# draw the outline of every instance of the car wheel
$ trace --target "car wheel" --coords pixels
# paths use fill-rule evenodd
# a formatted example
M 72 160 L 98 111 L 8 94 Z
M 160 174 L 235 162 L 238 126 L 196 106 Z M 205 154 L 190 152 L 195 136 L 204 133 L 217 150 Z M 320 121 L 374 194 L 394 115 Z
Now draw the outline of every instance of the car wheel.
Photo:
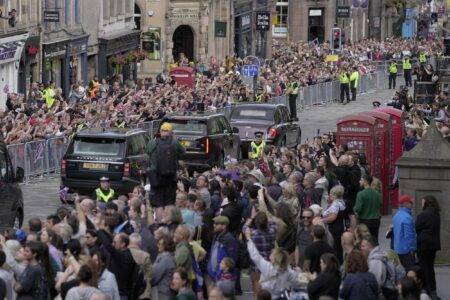
M 22 213 L 19 211 L 17 211 L 14 217 L 13 226 L 14 229 L 20 229 L 22 227 L 23 217 Z

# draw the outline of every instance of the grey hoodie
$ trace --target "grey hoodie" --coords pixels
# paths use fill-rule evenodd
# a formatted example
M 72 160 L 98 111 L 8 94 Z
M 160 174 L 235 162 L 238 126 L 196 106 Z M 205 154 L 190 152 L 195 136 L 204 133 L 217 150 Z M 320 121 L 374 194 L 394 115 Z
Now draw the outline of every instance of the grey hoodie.
M 377 246 L 369 253 L 368 260 L 369 268 L 369 272 L 375 275 L 377 282 L 379 287 L 382 287 L 386 280 L 386 263 L 388 259 L 386 253 L 383 251 Z
M 72 287 L 68 292 L 65 299 L 68 300 L 89 300 L 93 294 L 97 293 L 101 293 L 101 291 L 93 287 Z

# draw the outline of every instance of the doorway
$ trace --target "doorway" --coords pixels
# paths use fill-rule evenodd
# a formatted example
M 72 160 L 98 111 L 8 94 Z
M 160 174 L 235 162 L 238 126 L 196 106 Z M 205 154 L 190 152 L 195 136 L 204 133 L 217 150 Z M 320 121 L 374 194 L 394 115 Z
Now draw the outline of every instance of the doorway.
M 140 7 L 136 4 L 134 6 L 134 16 L 135 28 L 136 30 L 140 30 L 141 28 L 141 11 Z
M 309 9 L 309 15 L 308 24 L 309 28 L 308 33 L 308 41 L 312 41 L 316 39 L 319 43 L 323 43 L 324 41 L 324 21 L 323 10 L 324 9 L 320 8 Z
M 194 61 L 194 35 L 193 31 L 191 27 L 187 25 L 180 25 L 175 31 L 173 35 L 173 48 L 172 52 L 175 62 L 180 58 L 180 54 L 183 53 L 190 61 Z

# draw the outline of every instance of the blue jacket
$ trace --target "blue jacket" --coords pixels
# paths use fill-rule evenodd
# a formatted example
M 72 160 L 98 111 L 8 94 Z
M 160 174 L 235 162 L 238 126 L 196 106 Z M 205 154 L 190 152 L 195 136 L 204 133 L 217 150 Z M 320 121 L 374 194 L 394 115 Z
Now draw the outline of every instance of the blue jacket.
M 411 209 L 404 207 L 400 207 L 396 213 L 393 218 L 394 242 L 394 251 L 398 254 L 407 254 L 416 251 L 417 247 L 417 241 L 415 227 L 413 218 L 411 213 Z
M 236 239 L 231 233 L 227 231 L 216 236 L 211 247 L 210 254 L 207 266 L 207 272 L 210 277 L 215 281 L 219 280 L 221 275 L 220 264 L 223 258 L 230 257 L 235 262 L 237 261 L 238 253 L 238 244 Z

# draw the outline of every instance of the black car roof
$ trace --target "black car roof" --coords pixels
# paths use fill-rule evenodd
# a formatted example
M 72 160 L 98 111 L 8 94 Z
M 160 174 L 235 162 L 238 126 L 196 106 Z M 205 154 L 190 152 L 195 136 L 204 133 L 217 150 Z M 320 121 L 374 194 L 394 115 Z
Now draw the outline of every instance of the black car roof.
M 75 135 L 78 137 L 97 137 L 120 138 L 125 138 L 129 136 L 138 134 L 147 132 L 141 129 L 121 128 L 87 128 L 82 130 Z
M 164 120 L 206 120 L 210 119 L 214 117 L 222 116 L 224 115 L 219 113 L 213 112 L 215 113 L 204 112 L 206 113 L 190 113 L 178 114 L 168 115 L 164 117 Z
M 237 107 L 254 108 L 255 108 L 272 109 L 282 106 L 287 106 L 283 104 L 261 103 L 257 102 L 247 102 L 245 103 L 237 103 L 233 108 Z

